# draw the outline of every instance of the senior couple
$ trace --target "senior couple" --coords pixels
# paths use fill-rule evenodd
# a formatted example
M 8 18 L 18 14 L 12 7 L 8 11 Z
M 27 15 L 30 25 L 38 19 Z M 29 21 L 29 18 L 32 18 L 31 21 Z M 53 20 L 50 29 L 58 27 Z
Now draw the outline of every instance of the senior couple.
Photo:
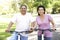
M 13 34 L 10 40 L 18 40 L 18 33 L 16 32 L 28 31 L 28 29 L 31 33 L 33 31 L 36 25 L 38 25 L 39 29 L 40 29 L 44 30 L 47 29 L 51 29 L 50 24 L 51 22 L 53 30 L 55 30 L 55 25 L 53 21 L 53 18 L 49 15 L 45 14 L 46 9 L 45 8 L 45 7 L 41 5 L 37 7 L 37 13 L 38 15 L 36 17 L 36 21 L 29 12 L 28 14 L 27 11 L 27 6 L 25 5 L 21 5 L 19 9 L 20 9 L 20 13 L 15 14 L 12 18 L 6 30 L 4 31 L 9 32 L 10 31 L 13 24 L 16 23 L 16 27 L 15 31 L 17 31 L 13 33 L 14 35 Z M 52 40 L 52 32 L 47 30 L 48 31 L 44 31 L 44 40 Z M 20 40 L 28 40 L 28 34 L 26 32 L 25 36 L 23 33 L 20 33 Z M 38 32 L 38 40 L 42 40 L 42 31 L 40 30 Z M 31 26 L 30 28 L 30 24 L 31 22 Z

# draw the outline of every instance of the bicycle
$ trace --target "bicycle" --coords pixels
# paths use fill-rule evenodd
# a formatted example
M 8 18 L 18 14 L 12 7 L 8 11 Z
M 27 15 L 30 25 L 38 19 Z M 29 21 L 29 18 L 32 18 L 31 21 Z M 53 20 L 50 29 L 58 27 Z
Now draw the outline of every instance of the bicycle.
M 41 29 L 35 29 L 37 32 L 37 30 L 42 31 L 42 40 L 44 40 L 44 31 L 50 31 L 51 32 L 57 30 L 55 29 L 56 30 L 50 29 L 43 29 L 45 30 Z
M 20 37 L 21 33 L 24 34 L 29 34 L 33 31 L 28 31 L 30 30 L 26 31 L 23 31 L 19 32 L 15 31 L 11 31 L 7 32 L 12 34 L 13 36 L 14 34 L 12 33 L 16 32 L 18 35 L 18 39 L 16 40 L 20 40 Z
M 51 31 L 51 32 L 54 31 L 53 29 L 45 29 L 45 30 L 42 30 L 42 29 L 34 29 L 33 31 L 37 31 L 39 30 L 42 31 L 42 40 L 44 40 L 44 31 L 47 31 L 48 30 L 48 31 Z M 10 31 L 9 33 L 17 32 L 18 33 L 18 40 L 20 40 L 20 33 L 26 33 L 29 34 L 33 32 L 28 31 L 17 32 L 17 31 Z M 55 29 L 56 30 L 56 29 Z M 34 40 L 34 39 L 33 40 Z

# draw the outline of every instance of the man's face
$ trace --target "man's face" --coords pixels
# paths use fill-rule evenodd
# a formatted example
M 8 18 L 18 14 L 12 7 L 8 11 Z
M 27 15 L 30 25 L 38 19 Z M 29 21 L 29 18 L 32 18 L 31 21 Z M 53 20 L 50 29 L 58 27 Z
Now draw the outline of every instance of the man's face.
M 20 9 L 20 10 L 22 14 L 26 14 L 26 12 L 27 8 L 24 6 L 23 5 Z

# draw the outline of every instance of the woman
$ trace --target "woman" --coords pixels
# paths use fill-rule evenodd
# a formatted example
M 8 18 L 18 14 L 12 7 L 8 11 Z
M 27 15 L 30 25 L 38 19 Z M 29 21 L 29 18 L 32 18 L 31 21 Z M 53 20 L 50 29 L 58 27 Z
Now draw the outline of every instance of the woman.
M 38 6 L 37 9 L 38 17 L 37 15 L 36 21 L 39 28 L 40 29 L 45 30 L 47 31 L 44 31 L 44 40 L 52 40 L 52 32 L 45 29 L 50 29 L 50 22 L 51 22 L 53 29 L 54 30 L 55 30 L 55 26 L 52 18 L 50 15 L 45 14 L 45 7 L 43 6 Z M 38 32 L 38 40 L 42 40 L 42 31 L 40 30 Z

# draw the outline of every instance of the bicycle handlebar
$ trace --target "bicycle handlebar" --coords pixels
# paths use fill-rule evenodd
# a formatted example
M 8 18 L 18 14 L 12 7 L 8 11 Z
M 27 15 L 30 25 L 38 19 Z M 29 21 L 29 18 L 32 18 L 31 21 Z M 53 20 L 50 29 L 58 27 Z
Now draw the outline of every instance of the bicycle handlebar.
M 43 29 L 45 30 L 39 29 L 35 29 L 32 31 L 39 31 L 37 30 L 44 31 L 50 31 L 51 32 L 57 30 L 55 29 L 56 30 L 50 29 Z M 24 31 L 20 32 L 14 31 L 10 31 L 10 33 L 16 32 L 19 33 L 24 33 L 22 32 L 28 33 L 32 33 L 29 31 Z
M 55 30 L 51 29 L 34 29 L 36 32 L 37 30 L 44 31 L 55 31 L 56 29 Z

